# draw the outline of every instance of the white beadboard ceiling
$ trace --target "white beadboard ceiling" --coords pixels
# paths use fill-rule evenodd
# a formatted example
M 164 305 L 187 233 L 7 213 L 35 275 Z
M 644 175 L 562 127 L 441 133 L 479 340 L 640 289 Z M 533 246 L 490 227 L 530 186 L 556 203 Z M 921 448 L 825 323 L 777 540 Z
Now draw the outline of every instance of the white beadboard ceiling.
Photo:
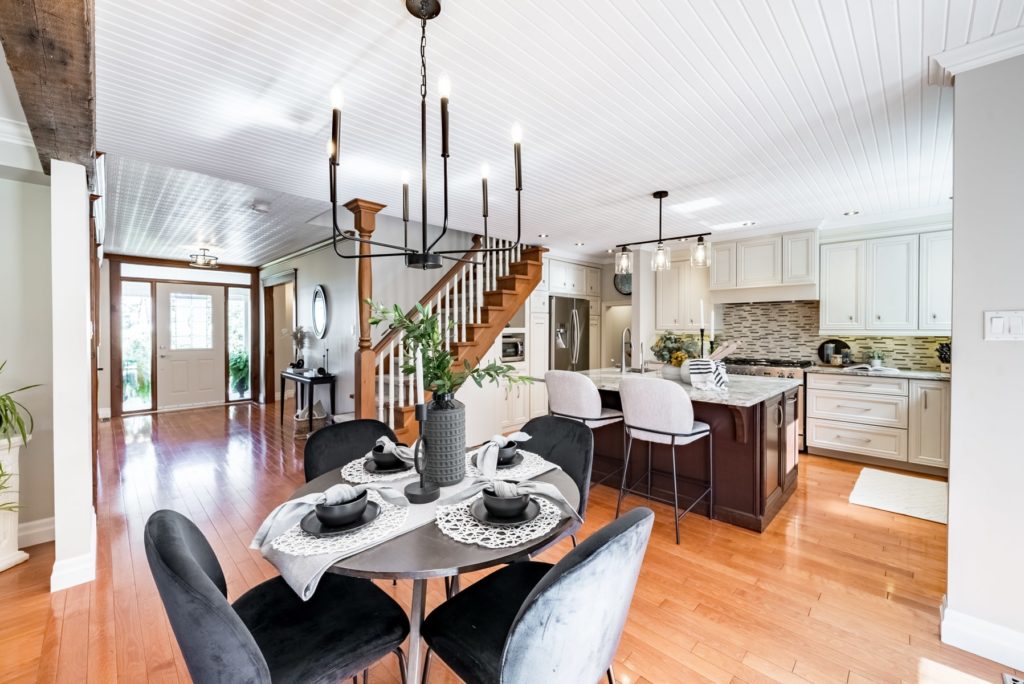
M 625 239 L 651 238 L 656 232 L 656 204 L 649 192 L 667 188 L 670 205 L 714 196 L 721 204 L 688 214 L 666 211 L 666 234 L 753 220 L 760 227 L 812 226 L 853 209 L 866 216 L 942 205 L 951 194 L 952 90 L 927 85 L 928 56 L 1024 25 L 1024 0 L 519 0 L 444 0 L 442 15 L 428 26 L 430 223 L 438 222 L 441 208 L 436 77 L 445 71 L 452 79 L 451 227 L 479 231 L 479 165 L 491 164 L 491 229 L 502 236 L 515 234 L 510 125 L 517 120 L 524 128 L 524 240 L 548 232 L 551 245 L 592 255 Z M 281 3 L 259 0 L 96 0 L 98 146 L 118 161 L 112 176 L 111 249 L 172 256 L 198 242 L 213 241 L 225 261 L 256 264 L 328 236 L 326 231 L 310 236 L 302 223 L 325 208 L 329 88 L 339 81 L 346 91 L 339 198 L 361 197 L 389 204 L 384 213 L 400 214 L 400 171 L 418 172 L 418 25 L 399 0 L 333 0 Z M 274 221 L 254 222 L 233 214 L 256 198 L 272 200 Z M 171 170 L 180 169 L 230 181 L 215 181 Z M 414 179 L 414 218 L 418 218 L 418 193 Z

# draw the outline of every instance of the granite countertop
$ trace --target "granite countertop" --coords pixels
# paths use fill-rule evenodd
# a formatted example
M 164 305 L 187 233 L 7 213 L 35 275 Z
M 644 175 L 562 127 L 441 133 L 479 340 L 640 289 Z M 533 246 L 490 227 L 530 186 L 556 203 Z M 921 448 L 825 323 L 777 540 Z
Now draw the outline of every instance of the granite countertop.
M 734 375 L 730 375 L 726 391 L 718 392 L 694 389 L 690 384 L 680 383 L 692 401 L 742 407 L 748 407 L 756 405 L 788 390 L 803 385 L 800 380 L 792 379 Z M 625 375 L 615 368 L 602 368 L 580 372 L 593 380 L 599 390 L 618 391 L 620 380 Z M 644 374 L 630 373 L 624 374 L 630 377 L 661 377 L 660 371 L 650 371 Z
M 816 365 L 804 369 L 806 373 L 816 373 L 882 377 L 927 380 L 949 381 L 952 374 L 938 371 L 920 371 L 900 369 L 899 373 L 864 370 L 849 370 L 839 367 Z

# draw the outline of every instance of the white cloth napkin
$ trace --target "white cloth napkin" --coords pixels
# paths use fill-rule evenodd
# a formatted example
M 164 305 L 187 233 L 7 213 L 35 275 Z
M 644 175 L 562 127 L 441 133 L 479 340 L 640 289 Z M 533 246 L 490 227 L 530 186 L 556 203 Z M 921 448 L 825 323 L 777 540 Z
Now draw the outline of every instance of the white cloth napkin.
M 278 536 L 291 528 L 319 504 L 333 505 L 350 501 L 370 489 L 377 491 L 388 502 L 404 506 L 409 504 L 404 496 L 392 487 L 386 485 L 373 483 L 354 486 L 347 484 L 337 484 L 330 487 L 325 492 L 313 493 L 288 501 L 276 507 L 267 517 L 261 525 L 250 544 L 250 548 L 261 550 Z
M 490 440 L 481 447 L 476 458 L 476 464 L 478 469 L 485 474 L 489 472 L 493 474 L 497 469 L 498 453 L 499 449 L 506 446 L 509 442 L 513 441 L 520 443 L 527 441 L 532 438 L 526 432 L 515 432 L 507 436 L 499 434 L 492 436 Z
M 393 454 L 403 462 L 407 464 L 414 464 L 415 452 L 414 447 L 403 446 L 399 445 L 392 441 L 386 436 L 382 436 L 376 441 L 376 445 L 383 446 L 383 453 Z M 372 450 L 365 456 L 372 458 L 374 453 Z

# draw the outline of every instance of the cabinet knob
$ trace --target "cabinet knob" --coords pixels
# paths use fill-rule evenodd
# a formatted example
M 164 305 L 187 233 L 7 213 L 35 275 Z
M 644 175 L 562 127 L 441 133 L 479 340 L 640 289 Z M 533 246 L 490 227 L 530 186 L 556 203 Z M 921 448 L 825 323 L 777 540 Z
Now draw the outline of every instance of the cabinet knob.
M 849 321 L 853 321 L 855 316 L 851 315 L 847 318 L 849 318 Z
M 937 314 L 933 313 L 934 314 L 931 314 L 932 319 L 936 319 L 937 318 Z
M 881 316 L 880 315 L 876 315 L 876 320 L 881 320 Z

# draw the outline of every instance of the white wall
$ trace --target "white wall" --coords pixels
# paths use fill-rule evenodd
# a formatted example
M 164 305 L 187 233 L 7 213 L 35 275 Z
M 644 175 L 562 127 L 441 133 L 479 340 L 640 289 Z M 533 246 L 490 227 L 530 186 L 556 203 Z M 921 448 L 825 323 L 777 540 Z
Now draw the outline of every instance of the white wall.
M 101 266 L 99 283 L 100 291 L 98 316 L 99 320 L 99 338 L 97 363 L 98 367 L 98 411 L 100 418 L 109 418 L 111 414 L 111 389 L 110 385 L 111 361 L 110 351 L 111 347 L 110 324 L 110 294 L 109 261 L 105 259 Z
M 49 520 L 53 515 L 53 445 L 51 289 L 50 248 L 50 191 L 48 187 L 9 180 L 0 180 L 0 292 L 7 293 L 0 326 L 0 362 L 8 361 L 0 379 L 0 392 L 31 384 L 41 384 L 41 387 L 21 393 L 16 397 L 30 410 L 35 422 L 32 441 L 20 451 L 20 523 Z
M 95 514 L 92 504 L 92 465 L 91 382 L 90 279 L 88 254 L 92 244 L 89 226 L 89 194 L 84 166 L 52 159 L 50 205 L 52 320 L 53 339 L 57 341 L 52 358 L 53 420 L 58 429 L 54 431 L 54 528 L 56 545 L 51 587 L 54 591 L 95 579 Z
M 1024 310 L 1024 160 L 1024 55 L 957 75 L 954 93 L 954 165 L 953 357 L 947 608 L 942 623 L 942 640 L 1021 670 L 1024 666 L 1024 517 L 1024 455 L 1020 423 L 1024 408 L 1024 342 L 987 342 L 982 339 L 982 312 L 995 309 Z
M 354 411 L 354 356 L 358 346 L 358 320 L 357 259 L 341 259 L 334 252 L 332 246 L 328 245 L 315 251 L 261 269 L 260 279 L 297 268 L 297 324 L 311 330 L 311 311 L 313 290 L 317 284 L 323 285 L 327 296 L 329 312 L 329 322 L 325 339 L 308 342 L 304 353 L 308 364 L 319 367 L 324 349 L 330 348 L 328 371 L 338 375 L 336 395 L 336 413 Z M 446 261 L 441 269 L 425 271 L 406 268 L 402 258 L 373 259 L 373 299 L 386 304 L 399 304 L 407 310 L 447 272 L 453 262 Z M 402 244 L 401 219 L 378 215 L 374 239 Z M 450 230 L 437 249 L 467 249 L 471 242 L 471 235 Z M 330 410 L 326 387 L 319 387 L 317 397 Z M 343 247 L 348 255 L 353 253 L 353 244 L 349 243 Z M 374 342 L 382 336 L 383 330 L 375 330 L 373 336 Z M 436 235 L 438 230 L 431 228 L 431 235 Z M 261 309 L 261 321 L 266 321 Z M 259 298 L 262 310 L 262 292 Z

